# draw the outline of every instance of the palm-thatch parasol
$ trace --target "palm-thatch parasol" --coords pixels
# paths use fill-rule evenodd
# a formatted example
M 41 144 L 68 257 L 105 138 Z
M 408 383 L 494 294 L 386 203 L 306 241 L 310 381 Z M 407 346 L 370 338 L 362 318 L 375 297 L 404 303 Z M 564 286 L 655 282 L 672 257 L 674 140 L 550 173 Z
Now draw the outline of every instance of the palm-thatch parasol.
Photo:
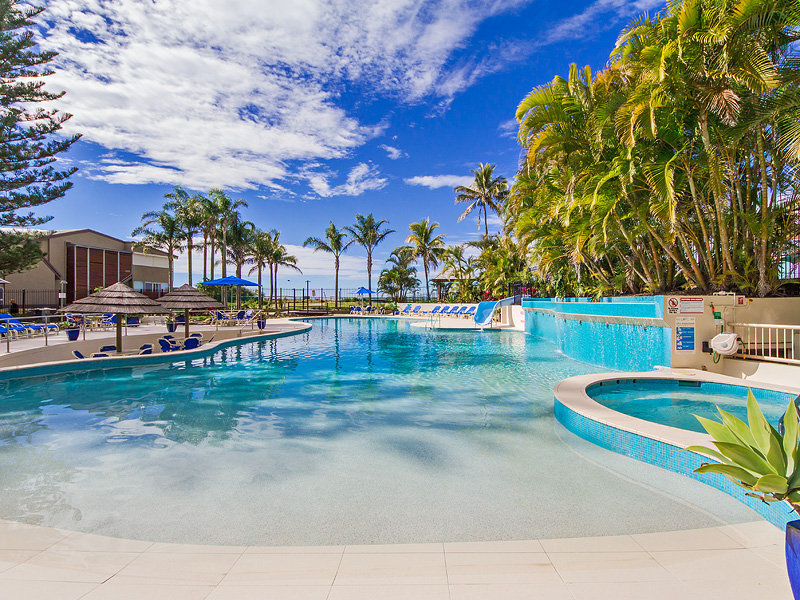
M 211 310 L 224 308 L 222 304 L 209 296 L 204 294 L 195 288 L 187 284 L 185 284 L 180 287 L 166 294 L 158 299 L 157 302 L 166 308 L 173 310 L 184 310 L 185 322 L 185 337 L 189 338 L 189 310 Z
M 122 353 L 122 316 L 136 314 L 165 314 L 169 311 L 153 300 L 122 283 L 118 282 L 88 296 L 78 300 L 58 311 L 82 314 L 108 313 L 116 315 L 116 353 Z

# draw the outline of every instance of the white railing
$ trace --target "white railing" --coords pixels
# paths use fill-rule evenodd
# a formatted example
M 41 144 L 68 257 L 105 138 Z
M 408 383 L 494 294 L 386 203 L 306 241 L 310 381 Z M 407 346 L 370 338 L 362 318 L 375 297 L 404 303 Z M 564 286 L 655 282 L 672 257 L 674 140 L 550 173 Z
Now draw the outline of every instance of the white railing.
M 740 337 L 740 347 L 737 356 L 759 360 L 792 364 L 800 364 L 800 326 L 789 325 L 740 323 L 731 323 L 734 332 Z

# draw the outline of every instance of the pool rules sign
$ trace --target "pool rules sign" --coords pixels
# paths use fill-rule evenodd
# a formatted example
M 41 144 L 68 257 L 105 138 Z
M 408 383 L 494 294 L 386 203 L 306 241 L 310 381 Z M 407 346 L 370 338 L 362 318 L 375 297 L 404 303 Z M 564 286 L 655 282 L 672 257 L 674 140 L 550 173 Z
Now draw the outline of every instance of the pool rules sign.
M 675 351 L 679 353 L 695 353 L 696 349 L 695 334 L 695 317 L 677 317 L 675 320 Z

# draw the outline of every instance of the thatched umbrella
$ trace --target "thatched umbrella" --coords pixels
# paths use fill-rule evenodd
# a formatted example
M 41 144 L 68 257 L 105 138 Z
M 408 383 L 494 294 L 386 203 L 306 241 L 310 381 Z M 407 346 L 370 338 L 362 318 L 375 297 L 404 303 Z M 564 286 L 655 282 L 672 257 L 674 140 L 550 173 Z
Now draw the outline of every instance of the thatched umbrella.
M 122 316 L 137 314 L 167 314 L 169 311 L 153 300 L 122 283 L 118 282 L 88 296 L 77 300 L 58 311 L 82 314 L 110 313 L 116 315 L 116 353 L 122 353 Z
M 222 304 L 209 296 L 204 294 L 195 288 L 187 284 L 185 284 L 180 287 L 166 294 L 158 299 L 157 302 L 166 308 L 173 310 L 184 310 L 185 322 L 185 337 L 189 338 L 189 310 L 211 310 L 224 308 Z

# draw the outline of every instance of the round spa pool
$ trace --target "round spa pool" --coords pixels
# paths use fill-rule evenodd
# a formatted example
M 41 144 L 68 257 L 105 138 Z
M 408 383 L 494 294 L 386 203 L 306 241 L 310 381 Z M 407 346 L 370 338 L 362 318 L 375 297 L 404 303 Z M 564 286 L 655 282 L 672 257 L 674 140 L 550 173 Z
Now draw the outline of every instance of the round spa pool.
M 791 396 L 787 393 L 752 387 L 711 382 L 671 379 L 643 378 L 607 380 L 587 387 L 586 392 L 595 401 L 613 410 L 644 420 L 677 428 L 700 432 L 706 432 L 694 415 L 720 421 L 718 407 L 746 421 L 747 417 L 746 405 L 748 389 L 751 389 L 766 418 L 776 427 L 786 410 Z
M 0 518 L 129 538 L 194 543 L 288 545 L 521 539 L 629 533 L 700 527 L 754 519 L 754 513 L 728 497 L 695 481 L 614 454 L 582 441 L 559 426 L 553 416 L 553 385 L 563 378 L 600 370 L 564 357 L 548 342 L 520 332 L 433 331 L 411 326 L 407 320 L 338 318 L 313 320 L 311 331 L 286 338 L 248 342 L 192 361 L 81 371 L 0 381 Z

